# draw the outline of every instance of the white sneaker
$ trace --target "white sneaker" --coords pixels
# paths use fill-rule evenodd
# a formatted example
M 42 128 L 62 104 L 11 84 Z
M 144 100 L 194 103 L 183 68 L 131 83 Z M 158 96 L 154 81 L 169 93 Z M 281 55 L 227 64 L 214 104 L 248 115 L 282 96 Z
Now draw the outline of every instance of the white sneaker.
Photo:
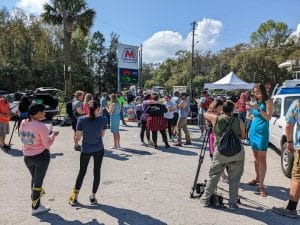
M 113 146 L 111 147 L 109 148 L 111 149 L 118 149 L 117 146 Z
M 44 212 L 48 212 L 50 209 L 50 207 L 42 205 L 41 203 L 39 207 L 40 208 L 35 209 L 32 209 L 32 216 L 34 216 Z
M 117 146 L 118 151 L 119 150 L 124 149 L 120 146 L 121 145 Z

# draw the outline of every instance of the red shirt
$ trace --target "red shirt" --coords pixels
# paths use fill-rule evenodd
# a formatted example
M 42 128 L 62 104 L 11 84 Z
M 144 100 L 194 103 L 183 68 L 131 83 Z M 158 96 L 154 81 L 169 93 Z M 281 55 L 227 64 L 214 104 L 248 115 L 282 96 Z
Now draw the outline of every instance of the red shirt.
M 10 120 L 10 116 L 9 112 L 10 114 L 9 102 L 5 99 L 2 97 L 0 97 L 0 123 L 4 123 L 8 124 Z
M 246 100 L 240 98 L 237 102 L 237 108 L 238 112 L 246 112 L 247 111 L 246 106 Z

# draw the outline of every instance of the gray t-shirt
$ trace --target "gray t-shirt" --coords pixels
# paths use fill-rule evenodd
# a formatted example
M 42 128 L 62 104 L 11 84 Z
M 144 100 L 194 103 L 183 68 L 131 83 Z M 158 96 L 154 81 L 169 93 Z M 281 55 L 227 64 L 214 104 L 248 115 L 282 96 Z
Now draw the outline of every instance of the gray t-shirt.
M 78 110 L 76 109 L 81 108 L 82 110 L 83 104 L 81 101 L 77 100 L 73 100 L 72 105 L 72 109 L 74 117 L 78 119 L 81 115 L 76 111 Z

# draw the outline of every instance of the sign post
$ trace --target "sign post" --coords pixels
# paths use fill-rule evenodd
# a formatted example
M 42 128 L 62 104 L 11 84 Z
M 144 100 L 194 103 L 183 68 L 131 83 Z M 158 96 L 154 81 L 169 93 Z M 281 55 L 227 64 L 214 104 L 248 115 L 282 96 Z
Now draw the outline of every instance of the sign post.
M 138 74 L 139 76 L 138 69 L 138 60 L 139 56 L 138 52 L 139 48 L 140 47 L 136 46 L 127 45 L 119 43 L 118 46 L 118 91 L 122 90 L 121 89 L 121 84 L 124 83 L 133 84 L 137 84 L 138 80 Z

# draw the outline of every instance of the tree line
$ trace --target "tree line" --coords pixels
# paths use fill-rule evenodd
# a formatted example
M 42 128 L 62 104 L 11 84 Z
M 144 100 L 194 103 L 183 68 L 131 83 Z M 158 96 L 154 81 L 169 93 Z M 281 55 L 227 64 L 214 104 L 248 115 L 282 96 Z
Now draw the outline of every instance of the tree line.
M 46 3 L 41 16 L 26 15 L 21 9 L 15 9 L 12 13 L 4 8 L 0 10 L 0 89 L 11 91 L 22 91 L 26 89 L 33 90 L 38 87 L 45 86 L 51 86 L 65 91 L 66 85 L 71 85 L 71 90 L 82 89 L 89 92 L 117 91 L 117 47 L 120 35 L 112 32 L 107 42 L 104 36 L 99 30 L 93 33 L 89 31 L 93 23 L 95 11 L 88 8 L 84 0 L 53 0 L 51 5 Z M 263 82 L 270 81 L 275 84 L 291 77 L 291 73 L 285 70 L 280 70 L 277 65 L 288 59 L 300 59 L 300 43 L 299 38 L 290 38 L 291 30 L 285 23 L 270 20 L 261 24 L 257 30 L 251 35 L 249 43 L 239 43 L 232 47 L 224 49 L 217 53 L 209 51 L 205 52 L 194 52 L 194 71 L 192 75 L 191 52 L 182 50 L 177 52 L 175 59 L 168 59 L 159 64 L 143 63 L 142 80 L 142 87 L 149 88 L 155 85 L 164 85 L 170 92 L 174 85 L 187 85 L 191 75 L 193 91 L 199 92 L 205 82 L 213 82 L 221 78 L 230 71 L 234 71 L 242 79 L 248 82 Z

